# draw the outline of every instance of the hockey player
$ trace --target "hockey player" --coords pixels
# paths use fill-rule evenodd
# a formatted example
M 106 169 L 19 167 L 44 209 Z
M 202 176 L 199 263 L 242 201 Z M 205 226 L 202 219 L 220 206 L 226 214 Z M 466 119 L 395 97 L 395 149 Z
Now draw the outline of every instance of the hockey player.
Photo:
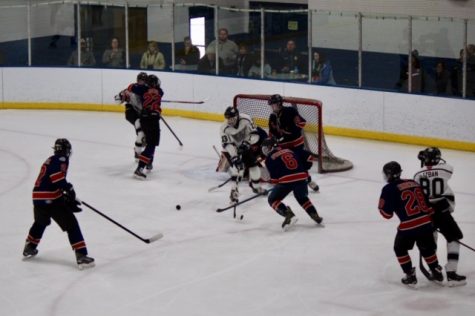
M 298 152 L 304 150 L 304 136 L 302 131 L 307 121 L 300 115 L 295 107 L 283 107 L 283 100 L 282 96 L 278 94 L 274 94 L 269 98 L 268 103 L 272 108 L 273 113 L 269 117 L 269 134 L 277 139 L 278 145 L 282 148 L 288 148 Z M 310 188 L 316 192 L 319 192 L 319 186 L 312 180 L 310 174 L 307 181 Z
M 259 147 L 262 139 L 250 116 L 246 114 L 241 113 L 232 106 L 225 109 L 224 116 L 226 120 L 222 125 L 220 130 L 222 147 L 229 160 L 231 166 L 230 171 L 234 185 L 231 190 L 230 197 L 231 202 L 237 202 L 239 195 L 238 185 L 244 174 L 245 168 L 249 170 L 250 186 L 255 193 L 264 193 L 265 191 L 260 184 L 261 175 L 260 166 L 257 160 L 260 153 Z
M 140 118 L 140 123 L 145 135 L 146 144 L 145 148 L 139 156 L 139 160 L 138 165 L 134 173 L 134 176 L 140 179 L 146 179 L 146 175 L 143 171 L 145 166 L 149 170 L 153 169 L 153 164 L 155 149 L 159 144 L 160 140 L 160 126 L 159 122 L 161 115 L 161 99 L 163 92 L 160 86 L 160 81 L 156 75 L 149 75 L 147 81 L 148 89 L 143 95 L 143 106 Z
M 434 225 L 447 240 L 447 263 L 445 267 L 448 284 L 450 286 L 458 286 L 466 284 L 466 277 L 457 274 L 457 267 L 458 265 L 460 245 L 457 241 L 463 238 L 462 232 L 452 216 L 455 205 L 455 199 L 454 194 L 447 181 L 451 178 L 453 171 L 453 167 L 445 162 L 441 157 L 441 153 L 439 149 L 435 147 L 429 147 L 424 150 L 419 152 L 418 158 L 421 162 L 421 170 L 415 174 L 414 180 L 422 186 L 424 192 L 429 198 L 431 204 L 435 211 L 432 217 Z M 434 236 L 437 243 L 437 231 Z
M 77 220 L 73 212 L 81 212 L 80 204 L 76 199 L 76 195 L 72 184 L 66 180 L 70 157 L 72 150 L 70 142 L 67 139 L 61 138 L 55 141 L 54 148 L 54 155 L 48 158 L 42 166 L 38 177 L 33 188 L 34 222 L 29 231 L 23 253 L 24 258 L 26 259 L 36 256 L 38 253 L 37 247 L 40 242 L 46 227 L 51 224 L 51 218 L 60 226 L 63 231 L 67 232 L 69 241 L 75 253 L 78 266 L 81 269 L 94 266 L 94 259 L 88 256 L 86 245 Z
M 443 280 L 442 269 L 439 265 L 436 253 L 436 246 L 432 234 L 433 227 L 430 215 L 433 211 L 423 193 L 421 186 L 413 180 L 400 178 L 402 171 L 400 164 L 394 161 L 386 163 L 383 167 L 383 174 L 387 184 L 383 187 L 380 198 L 378 207 L 381 215 L 386 219 L 390 219 L 395 213 L 399 218 L 401 222 L 398 227 L 394 243 L 394 250 L 399 263 L 406 276 L 400 280 L 404 284 L 412 287 L 417 284 L 416 274 L 408 251 L 416 244 L 421 254 L 429 266 L 432 273 L 431 278 L 434 282 L 441 283 Z
M 140 114 L 142 110 L 142 95 L 146 92 L 148 88 L 146 84 L 147 79 L 148 75 L 144 72 L 140 72 L 137 76 L 136 82 L 129 85 L 127 89 L 122 90 L 119 94 L 115 96 L 115 100 L 120 103 L 125 102 L 125 117 L 128 122 L 134 126 L 136 134 L 136 138 L 134 148 L 134 155 L 137 160 L 138 157 L 143 149 L 144 134 L 141 127 L 140 122 Z
M 312 219 L 318 224 L 322 223 L 323 218 L 319 216 L 315 207 L 309 199 L 307 185 L 308 171 L 312 165 L 312 156 L 303 150 L 298 152 L 287 148 L 276 147 L 275 139 L 269 138 L 262 143 L 262 151 L 266 158 L 265 163 L 270 175 L 271 181 L 275 185 L 268 197 L 268 203 L 276 212 L 285 218 L 282 227 L 285 231 L 298 220 L 295 215 L 289 207 L 285 205 L 282 201 L 291 191 L 297 201 Z

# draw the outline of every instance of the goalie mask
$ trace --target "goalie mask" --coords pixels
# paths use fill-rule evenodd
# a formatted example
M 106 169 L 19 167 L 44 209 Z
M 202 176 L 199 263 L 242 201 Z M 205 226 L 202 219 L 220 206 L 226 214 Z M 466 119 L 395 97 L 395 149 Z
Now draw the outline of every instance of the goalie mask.
M 67 139 L 63 138 L 60 138 L 56 140 L 53 148 L 54 150 L 54 154 L 63 156 L 68 157 L 71 155 L 72 151 L 72 147 L 70 143 Z
M 400 179 L 400 178 L 402 171 L 401 167 L 399 163 L 395 161 L 393 161 L 386 163 L 383 167 L 383 173 L 384 177 L 387 182 L 391 182 Z
M 438 164 L 441 160 L 441 151 L 436 147 L 429 147 L 424 150 L 419 152 L 418 157 L 419 160 L 421 160 L 421 163 L 426 166 L 433 166 Z
M 273 112 L 277 113 L 278 111 L 279 113 L 283 106 L 283 100 L 282 96 L 278 94 L 274 94 L 269 98 L 268 103 L 272 108 Z
M 231 106 L 228 106 L 225 111 L 224 116 L 227 121 L 227 123 L 229 126 L 236 127 L 238 122 L 239 116 L 239 111 L 235 108 Z

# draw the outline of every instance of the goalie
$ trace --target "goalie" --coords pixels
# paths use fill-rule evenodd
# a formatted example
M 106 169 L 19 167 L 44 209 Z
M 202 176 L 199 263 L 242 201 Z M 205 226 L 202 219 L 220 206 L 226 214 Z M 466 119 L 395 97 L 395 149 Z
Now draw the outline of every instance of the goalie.
M 260 184 L 261 174 L 260 165 L 258 161 L 261 152 L 260 145 L 267 135 L 262 129 L 257 129 L 251 118 L 246 114 L 241 113 L 235 108 L 230 106 L 225 111 L 224 116 L 226 120 L 221 127 L 221 136 L 223 152 L 227 160 L 230 165 L 229 169 L 234 185 L 231 190 L 230 197 L 231 202 L 238 202 L 239 194 L 238 186 L 239 182 L 244 176 L 245 169 L 248 169 L 250 185 L 254 193 L 264 193 L 265 191 Z

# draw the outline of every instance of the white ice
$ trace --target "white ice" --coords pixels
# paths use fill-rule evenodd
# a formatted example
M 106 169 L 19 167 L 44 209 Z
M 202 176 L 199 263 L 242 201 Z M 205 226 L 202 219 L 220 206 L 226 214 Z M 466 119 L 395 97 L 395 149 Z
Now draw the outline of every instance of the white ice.
M 281 232 L 282 218 L 268 206 L 265 198 L 256 199 L 237 208 L 238 214 L 244 214 L 244 221 L 233 220 L 231 211 L 216 214 L 216 208 L 228 205 L 229 185 L 209 194 L 208 189 L 226 180 L 228 175 L 215 173 L 217 157 L 211 145 L 219 146 L 219 123 L 172 117 L 165 118 L 185 144 L 181 151 L 177 142 L 162 123 L 162 142 L 156 153 L 155 168 L 144 182 L 131 177 L 135 166 L 133 155 L 134 130 L 121 113 L 58 111 L 1 110 L 0 118 L 0 315 L 62 316 L 89 315 L 139 316 L 144 315 L 256 315 L 475 315 L 475 253 L 461 246 L 459 273 L 468 276 L 468 285 L 455 288 L 441 287 L 428 282 L 418 271 L 418 290 L 410 290 L 399 282 L 403 275 L 392 250 L 398 219 L 382 219 L 377 209 L 380 191 L 383 185 L 381 170 L 383 164 L 391 160 L 399 161 L 403 167 L 403 176 L 411 177 L 418 168 L 417 152 L 424 147 L 327 136 L 328 145 L 336 155 L 352 160 L 356 168 L 346 172 L 313 176 L 321 186 L 321 192 L 309 194 L 326 224 L 325 228 L 317 227 L 290 195 L 286 200 L 300 219 L 292 231 Z M 52 154 L 52 145 L 57 137 L 67 137 L 74 147 L 68 176 L 80 198 L 146 239 L 162 231 L 164 238 L 148 245 L 86 208 L 77 215 L 91 255 L 96 259 L 96 268 L 78 271 L 65 233 L 54 223 L 48 227 L 40 244 L 38 257 L 22 262 L 22 250 L 27 233 L 33 220 L 31 190 L 43 161 Z M 455 217 L 465 234 L 464 243 L 475 247 L 475 186 L 475 154 L 442 149 L 443 157 L 456 168 L 451 184 L 456 196 Z M 441 241 L 438 253 L 442 265 L 446 263 L 445 244 Z M 240 184 L 243 198 L 252 194 L 246 184 Z M 419 254 L 414 250 L 411 254 L 414 262 Z M 177 203 L 183 208 L 179 211 L 174 208 Z

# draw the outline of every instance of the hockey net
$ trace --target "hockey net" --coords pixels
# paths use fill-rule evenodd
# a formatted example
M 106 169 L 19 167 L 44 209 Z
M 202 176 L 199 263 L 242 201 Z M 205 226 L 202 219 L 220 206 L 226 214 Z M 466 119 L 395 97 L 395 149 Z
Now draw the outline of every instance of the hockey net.
M 348 160 L 340 158 L 334 155 L 329 148 L 325 140 L 322 125 L 322 102 L 317 100 L 291 97 L 283 97 L 284 101 L 284 106 L 289 106 L 296 107 L 299 113 L 307 122 L 304 129 L 305 135 L 305 146 L 307 150 L 313 153 L 316 157 L 318 169 L 319 173 L 343 171 L 351 169 L 354 165 Z M 273 110 L 268 104 L 269 95 L 238 94 L 234 98 L 234 106 L 241 112 L 250 115 L 253 119 L 256 125 L 268 130 L 268 119 Z

